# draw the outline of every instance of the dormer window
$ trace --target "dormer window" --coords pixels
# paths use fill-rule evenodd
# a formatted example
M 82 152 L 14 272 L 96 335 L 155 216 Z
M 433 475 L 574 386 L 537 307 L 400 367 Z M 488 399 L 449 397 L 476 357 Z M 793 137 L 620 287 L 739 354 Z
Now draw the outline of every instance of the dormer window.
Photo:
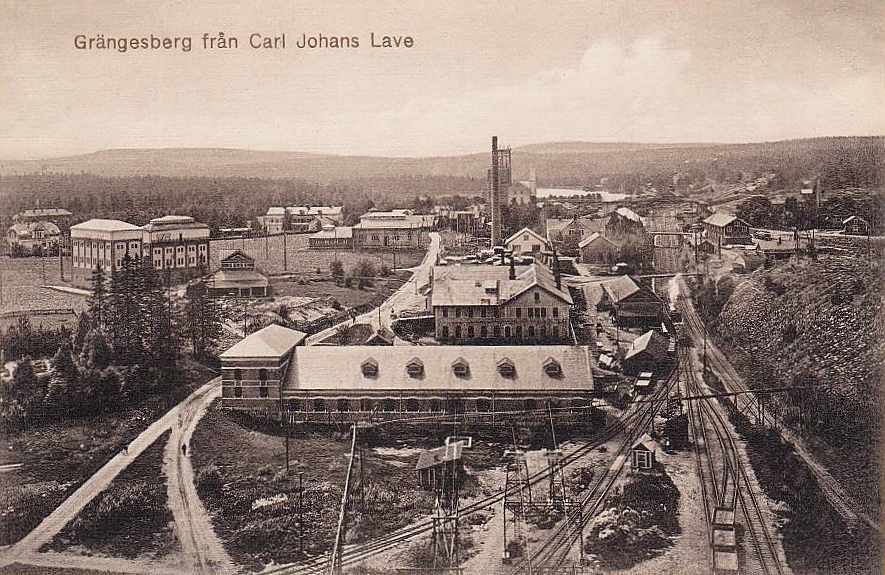
M 415 358 L 406 364 L 406 370 L 409 376 L 413 378 L 418 378 L 424 376 L 424 367 L 422 362 L 419 359 Z
M 459 358 L 452 364 L 453 372 L 457 377 L 464 378 L 468 377 L 470 372 L 469 365 L 463 358 Z
M 504 358 L 498 362 L 497 367 L 500 375 L 506 378 L 513 378 L 515 375 L 515 366 L 511 360 Z
M 550 358 L 544 362 L 543 367 L 546 374 L 550 377 L 558 378 L 562 376 L 562 369 L 560 364 L 555 360 Z
M 361 367 L 362 373 L 364 377 L 377 377 L 378 373 L 378 363 L 374 359 L 370 358 L 361 363 Z

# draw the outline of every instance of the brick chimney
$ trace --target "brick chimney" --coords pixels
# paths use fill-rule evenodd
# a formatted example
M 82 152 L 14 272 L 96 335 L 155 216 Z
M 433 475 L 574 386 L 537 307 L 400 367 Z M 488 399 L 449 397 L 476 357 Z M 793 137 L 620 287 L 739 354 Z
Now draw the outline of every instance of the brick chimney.
M 553 271 L 557 289 L 561 291 L 561 275 L 559 266 L 558 255 L 555 249 L 553 251 Z
M 516 278 L 515 266 L 514 259 L 513 255 L 511 254 L 510 260 L 509 277 L 510 280 L 515 280 Z

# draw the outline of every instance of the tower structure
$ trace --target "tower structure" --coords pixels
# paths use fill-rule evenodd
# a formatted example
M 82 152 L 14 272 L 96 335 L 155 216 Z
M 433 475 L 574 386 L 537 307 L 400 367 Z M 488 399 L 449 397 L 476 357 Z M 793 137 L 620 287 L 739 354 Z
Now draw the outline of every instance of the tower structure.
M 500 183 L 498 143 L 497 136 L 492 136 L 492 164 L 489 180 L 489 204 L 491 212 L 491 247 L 500 245 L 502 240 L 501 235 Z

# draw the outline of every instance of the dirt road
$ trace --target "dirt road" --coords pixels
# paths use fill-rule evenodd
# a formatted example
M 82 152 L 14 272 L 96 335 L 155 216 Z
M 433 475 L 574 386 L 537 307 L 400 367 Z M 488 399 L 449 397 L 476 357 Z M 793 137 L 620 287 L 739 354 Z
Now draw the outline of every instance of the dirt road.
M 16 562 L 27 562 L 28 557 L 38 554 L 40 547 L 47 543 L 68 523 L 75 518 L 88 503 L 108 487 L 113 480 L 139 455 L 167 430 L 173 427 L 181 414 L 204 402 L 208 404 L 207 396 L 213 397 L 221 392 L 221 378 L 215 378 L 198 389 L 182 402 L 168 411 L 165 415 L 153 423 L 130 443 L 127 453 L 119 453 L 88 479 L 72 494 L 64 501 L 32 531 L 17 543 L 5 549 L 0 558 L 0 567 Z
M 232 562 L 213 530 L 210 519 L 197 493 L 192 465 L 181 446 L 189 446 L 194 429 L 213 400 L 221 394 L 220 386 L 199 400 L 190 403 L 181 410 L 172 426 L 170 438 L 164 452 L 164 472 L 167 477 L 168 505 L 173 515 L 175 532 L 182 546 L 182 568 L 185 573 L 206 574 L 231 573 L 235 570 Z

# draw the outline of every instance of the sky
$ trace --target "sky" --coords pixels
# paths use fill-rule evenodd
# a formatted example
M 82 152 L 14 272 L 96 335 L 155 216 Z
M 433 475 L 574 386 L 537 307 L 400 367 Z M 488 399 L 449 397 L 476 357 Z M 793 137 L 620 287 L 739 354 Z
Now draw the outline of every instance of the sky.
M 0 0 L 0 159 L 31 159 L 77 154 L 112 148 L 218 147 L 389 156 L 433 156 L 485 151 L 492 133 L 508 146 L 568 140 L 603 142 L 747 142 L 834 135 L 885 135 L 885 0 L 360 0 L 161 0 L 154 2 L 123 0 Z M 193 50 L 77 50 L 76 35 L 112 37 L 191 36 Z M 302 35 L 359 36 L 358 49 L 298 49 L 295 45 Z M 202 35 L 223 32 L 240 40 L 237 50 L 203 50 Z M 287 49 L 258 51 L 248 45 L 252 33 L 273 36 L 286 33 Z M 413 48 L 382 49 L 369 46 L 371 34 L 413 37 Z

